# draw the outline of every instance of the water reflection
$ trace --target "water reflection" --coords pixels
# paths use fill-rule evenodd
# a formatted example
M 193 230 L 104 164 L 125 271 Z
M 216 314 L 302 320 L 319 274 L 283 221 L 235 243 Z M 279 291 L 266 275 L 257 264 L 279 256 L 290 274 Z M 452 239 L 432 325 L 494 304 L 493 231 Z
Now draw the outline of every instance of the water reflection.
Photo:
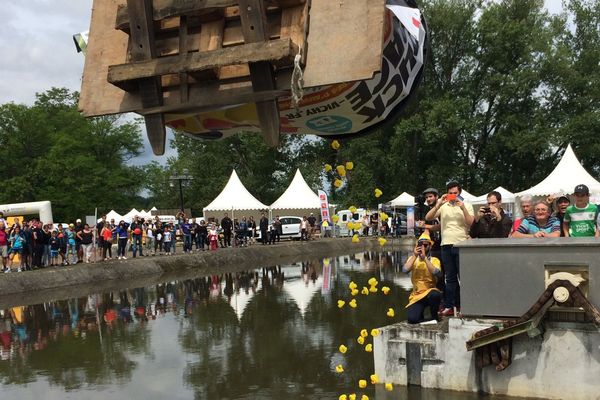
M 144 398 L 251 399 L 309 398 L 337 399 L 339 394 L 357 390 L 356 383 L 373 372 L 372 356 L 357 345 L 355 340 L 361 328 L 369 329 L 403 319 L 409 289 L 400 269 L 407 254 L 367 252 L 353 255 L 157 284 L 152 287 L 116 291 L 28 306 L 15 307 L 1 311 L 0 394 L 5 398 L 31 397 L 32 390 L 50 399 L 78 397 L 84 392 L 87 399 L 106 398 L 107 394 L 120 393 L 115 397 Z M 359 296 L 357 309 L 337 309 L 336 300 L 348 297 L 348 285 L 351 279 L 363 286 L 372 275 L 394 290 L 389 296 L 377 295 Z M 382 399 L 408 395 L 405 389 L 398 388 L 394 393 L 377 393 L 370 387 L 366 392 L 372 398 Z M 343 356 L 336 350 L 342 342 L 352 350 Z M 347 367 L 343 375 L 335 373 L 334 366 L 341 362 Z M 388 307 L 396 308 L 396 318 L 390 319 L 384 314 Z M 417 391 L 423 399 L 441 392 Z

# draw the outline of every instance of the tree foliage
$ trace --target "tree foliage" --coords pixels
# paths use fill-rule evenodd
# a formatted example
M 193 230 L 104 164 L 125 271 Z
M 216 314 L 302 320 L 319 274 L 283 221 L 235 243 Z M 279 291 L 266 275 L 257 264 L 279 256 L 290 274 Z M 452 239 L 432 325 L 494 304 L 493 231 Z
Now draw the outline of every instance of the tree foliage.
M 3 161 L 0 165 L 0 175 L 4 177 L 3 189 L 0 193 L 0 201 L 5 204 L 45 200 L 51 200 L 55 221 L 67 221 L 93 214 L 95 206 L 100 212 L 112 209 L 122 209 L 132 203 L 142 188 L 142 175 L 139 169 L 125 164 L 128 160 L 140 154 L 142 144 L 139 129 L 136 123 L 119 123 L 118 118 L 113 116 L 88 119 L 81 116 L 77 110 L 78 94 L 63 88 L 53 88 L 46 92 L 38 94 L 36 102 L 31 106 L 9 103 L 0 106 L 0 157 Z

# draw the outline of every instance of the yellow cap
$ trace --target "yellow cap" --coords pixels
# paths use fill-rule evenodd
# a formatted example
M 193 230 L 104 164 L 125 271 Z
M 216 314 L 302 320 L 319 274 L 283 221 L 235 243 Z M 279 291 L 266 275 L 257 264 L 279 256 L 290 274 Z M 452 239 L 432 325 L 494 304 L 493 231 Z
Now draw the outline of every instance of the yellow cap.
M 421 234 L 418 240 L 419 242 L 422 241 L 426 241 L 430 243 L 431 244 L 433 244 L 433 241 L 431 239 L 429 234 L 424 232 L 424 233 Z

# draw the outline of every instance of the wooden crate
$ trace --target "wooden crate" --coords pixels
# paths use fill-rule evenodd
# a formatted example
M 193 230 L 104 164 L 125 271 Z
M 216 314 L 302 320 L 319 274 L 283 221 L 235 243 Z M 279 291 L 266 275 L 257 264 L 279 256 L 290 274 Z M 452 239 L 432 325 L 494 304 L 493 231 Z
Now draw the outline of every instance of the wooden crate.
M 150 142 L 155 154 L 163 154 L 165 149 L 164 114 L 201 112 L 235 104 L 255 103 L 262 132 L 269 144 L 276 145 L 279 139 L 279 113 L 276 98 L 289 95 L 291 71 L 295 55 L 300 53 L 307 87 L 371 78 L 380 69 L 382 48 L 384 0 L 94 0 L 91 24 L 79 106 L 85 116 L 94 116 L 134 111 L 144 116 Z

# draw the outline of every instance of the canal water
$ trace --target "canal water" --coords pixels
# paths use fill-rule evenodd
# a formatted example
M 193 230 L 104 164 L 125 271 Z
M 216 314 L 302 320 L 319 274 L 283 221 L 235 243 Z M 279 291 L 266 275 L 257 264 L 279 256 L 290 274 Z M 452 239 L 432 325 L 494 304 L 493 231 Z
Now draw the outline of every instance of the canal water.
M 482 395 L 398 387 L 388 392 L 369 384 L 364 390 L 358 387 L 359 378 L 368 380 L 373 371 L 373 356 L 364 349 L 373 339 L 369 335 L 363 345 L 357 343 L 359 332 L 403 320 L 411 280 L 400 271 L 406 255 L 399 252 L 365 253 L 258 269 L 248 265 L 248 271 L 160 283 L 153 286 L 102 293 L 91 293 L 86 297 L 55 300 L 40 304 L 12 307 L 0 313 L 0 399 L 7 399 L 323 399 L 338 399 L 341 393 L 367 394 L 370 399 L 468 399 L 491 398 Z M 387 296 L 380 291 L 357 295 L 357 307 L 348 306 L 350 281 L 366 287 L 370 278 L 378 279 L 378 288 L 388 286 L 391 290 Z M 389 308 L 395 309 L 394 318 L 386 315 Z M 336 372 L 336 365 L 343 365 L 344 373 Z M 348 349 L 344 355 L 339 348 L 343 343 Z M 337 307 L 340 299 L 347 301 L 342 308 Z

